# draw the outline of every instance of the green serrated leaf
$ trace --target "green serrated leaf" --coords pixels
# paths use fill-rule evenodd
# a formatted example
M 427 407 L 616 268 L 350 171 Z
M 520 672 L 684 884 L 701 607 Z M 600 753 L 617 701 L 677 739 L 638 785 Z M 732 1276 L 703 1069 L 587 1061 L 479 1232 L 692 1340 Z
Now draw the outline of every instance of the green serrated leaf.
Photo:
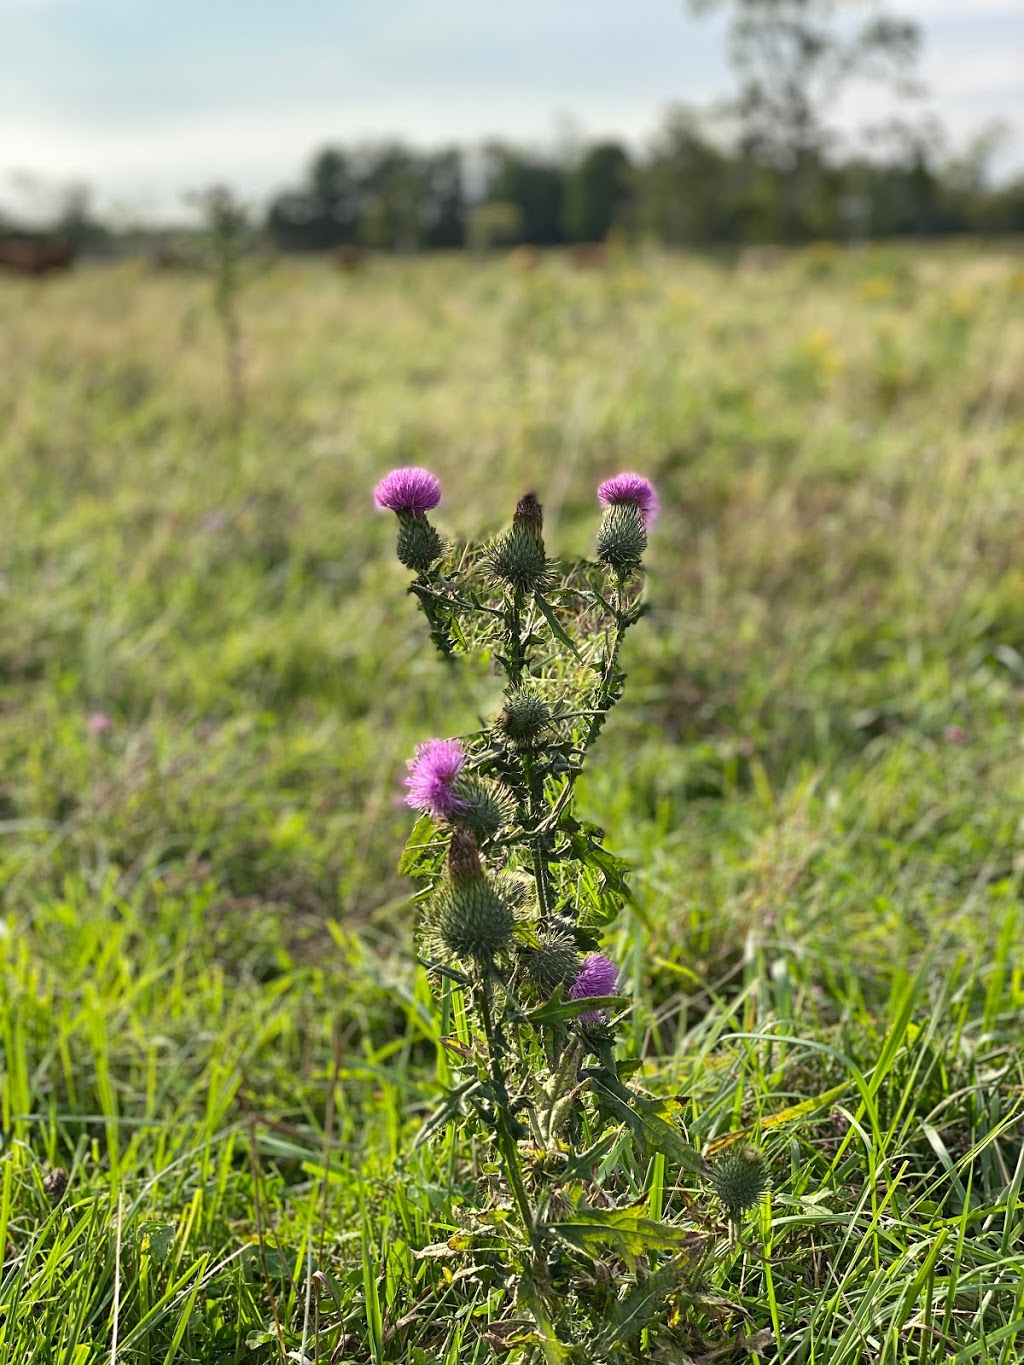
M 642 1329 L 660 1318 L 666 1300 L 678 1288 L 682 1263 L 681 1258 L 674 1257 L 642 1281 L 635 1283 L 625 1296 L 616 1304 L 607 1327 L 599 1339 L 598 1350 L 628 1345 Z
M 415 1139 L 413 1146 L 414 1150 L 422 1145 L 438 1130 L 463 1112 L 463 1105 L 466 1100 L 472 1098 L 473 1092 L 481 1088 L 481 1082 L 475 1077 L 460 1086 L 450 1091 L 439 1106 L 424 1121 Z
M 398 875 L 421 875 L 424 868 L 429 864 L 437 864 L 443 852 L 437 842 L 437 827 L 430 814 L 422 814 L 414 826 L 398 864 Z
M 614 995 L 609 996 L 591 997 L 574 1000 L 549 1002 L 522 1015 L 522 1020 L 536 1026 L 562 1022 L 592 1011 L 613 1010 L 626 1006 L 630 1003 L 629 997 Z
M 579 662 L 584 662 L 583 658 L 576 646 L 559 621 L 551 606 L 538 591 L 535 595 L 535 602 L 556 638 L 570 650 Z
M 647 1148 L 661 1153 L 684 1169 L 696 1174 L 705 1174 L 706 1164 L 698 1151 L 663 1116 L 664 1110 L 671 1102 L 631 1094 L 610 1074 L 603 1072 L 591 1078 L 594 1091 L 601 1103 L 621 1121 L 625 1122 Z
M 693 1247 L 699 1239 L 693 1231 L 638 1215 L 633 1209 L 599 1209 L 580 1205 L 567 1220 L 542 1225 L 542 1231 L 551 1232 L 584 1251 L 611 1245 L 622 1255 L 637 1256 L 652 1251 L 681 1251 Z

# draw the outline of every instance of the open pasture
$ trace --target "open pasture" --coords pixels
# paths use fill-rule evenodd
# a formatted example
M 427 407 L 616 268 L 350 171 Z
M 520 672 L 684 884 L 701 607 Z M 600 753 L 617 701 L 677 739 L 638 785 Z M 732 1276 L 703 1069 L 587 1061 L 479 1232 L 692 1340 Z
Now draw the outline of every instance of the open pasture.
M 589 552 L 598 478 L 632 468 L 656 481 L 664 509 L 649 551 L 651 613 L 627 644 L 628 687 L 582 787 L 582 810 L 632 864 L 638 908 L 609 943 L 635 1000 L 626 1035 L 650 1090 L 683 1096 L 682 1119 L 695 1143 L 749 1129 L 767 1153 L 772 1191 L 737 1247 L 722 1246 L 685 1340 L 692 1360 L 816 1362 L 1017 1362 L 1024 1342 L 1024 967 L 1024 256 L 1011 248 L 822 246 L 725 262 L 639 253 L 581 273 L 566 261 L 374 260 L 347 274 L 318 261 L 254 266 L 239 301 L 247 403 L 244 427 L 233 433 L 208 279 L 131 264 L 86 266 L 59 280 L 0 280 L 0 1124 L 0 1365 L 276 1361 L 468 1362 L 502 1358 L 490 1321 L 509 1315 L 499 1276 L 415 1252 L 456 1234 L 467 1190 L 494 1175 L 449 1137 L 411 1145 L 447 1074 L 396 862 L 412 820 L 400 799 L 404 762 L 422 738 L 473 728 L 498 697 L 486 667 L 450 675 L 432 655 L 371 490 L 393 464 L 426 464 L 443 480 L 438 526 L 454 536 L 503 525 L 526 488 L 540 495 L 553 554 Z M 685 1187 L 635 1189 L 665 1216 L 686 1217 Z

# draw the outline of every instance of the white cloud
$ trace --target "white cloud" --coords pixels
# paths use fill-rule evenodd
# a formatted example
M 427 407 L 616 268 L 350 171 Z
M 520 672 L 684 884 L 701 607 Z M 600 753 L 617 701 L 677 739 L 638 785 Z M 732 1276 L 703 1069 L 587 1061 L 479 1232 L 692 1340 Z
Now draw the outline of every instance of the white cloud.
M 1024 10 L 1021 0 L 900 0 L 892 6 L 895 13 L 921 20 L 948 19 L 974 21 L 1011 15 L 1021 17 Z

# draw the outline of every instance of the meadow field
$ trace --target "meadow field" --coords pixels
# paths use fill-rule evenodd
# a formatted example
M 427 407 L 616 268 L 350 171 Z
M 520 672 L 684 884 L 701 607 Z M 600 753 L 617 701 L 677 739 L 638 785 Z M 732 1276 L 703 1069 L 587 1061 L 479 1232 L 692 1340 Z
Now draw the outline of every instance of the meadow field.
M 239 301 L 248 410 L 233 431 L 209 279 L 126 261 L 37 282 L 0 279 L 0 1125 L 0 1365 L 225 1365 L 229 1362 L 479 1362 L 502 1359 L 511 1341 L 490 1326 L 514 1313 L 495 1268 L 418 1252 L 457 1236 L 468 1192 L 495 1178 L 472 1143 L 413 1140 L 449 1073 L 397 861 L 412 822 L 400 781 L 417 742 L 474 728 L 499 695 L 486 666 L 450 671 L 432 653 L 372 486 L 393 465 L 427 465 L 445 488 L 435 522 L 452 537 L 496 531 L 528 488 L 544 502 L 549 551 L 573 558 L 594 544 L 597 480 L 627 468 L 655 480 L 664 507 L 648 553 L 650 613 L 628 639 L 629 684 L 581 786 L 581 810 L 631 864 L 636 907 L 607 940 L 634 1002 L 621 1042 L 651 1093 L 682 1096 L 680 1120 L 698 1147 L 743 1130 L 764 1146 L 772 1187 L 734 1245 L 722 1234 L 701 1294 L 647 1359 L 684 1362 L 1005 1362 L 1024 1356 L 1024 732 L 1024 248 L 951 245 L 806 249 L 717 260 L 636 251 L 584 272 L 554 254 L 529 270 L 506 259 L 379 259 L 348 275 L 315 260 L 252 265 Z M 690 1218 L 694 1180 L 665 1185 L 663 1168 L 634 1191 L 664 1218 Z

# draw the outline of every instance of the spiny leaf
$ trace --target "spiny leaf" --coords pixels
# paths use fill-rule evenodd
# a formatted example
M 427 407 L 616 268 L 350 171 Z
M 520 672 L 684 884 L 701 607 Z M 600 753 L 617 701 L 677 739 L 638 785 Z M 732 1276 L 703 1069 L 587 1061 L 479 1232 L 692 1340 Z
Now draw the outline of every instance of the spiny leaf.
M 680 1251 L 692 1249 L 703 1240 L 691 1230 L 641 1216 L 631 1208 L 600 1209 L 579 1205 L 568 1220 L 544 1224 L 540 1230 L 555 1234 L 582 1250 L 589 1251 L 594 1246 L 613 1246 L 621 1255 L 638 1256 L 650 1251 Z

